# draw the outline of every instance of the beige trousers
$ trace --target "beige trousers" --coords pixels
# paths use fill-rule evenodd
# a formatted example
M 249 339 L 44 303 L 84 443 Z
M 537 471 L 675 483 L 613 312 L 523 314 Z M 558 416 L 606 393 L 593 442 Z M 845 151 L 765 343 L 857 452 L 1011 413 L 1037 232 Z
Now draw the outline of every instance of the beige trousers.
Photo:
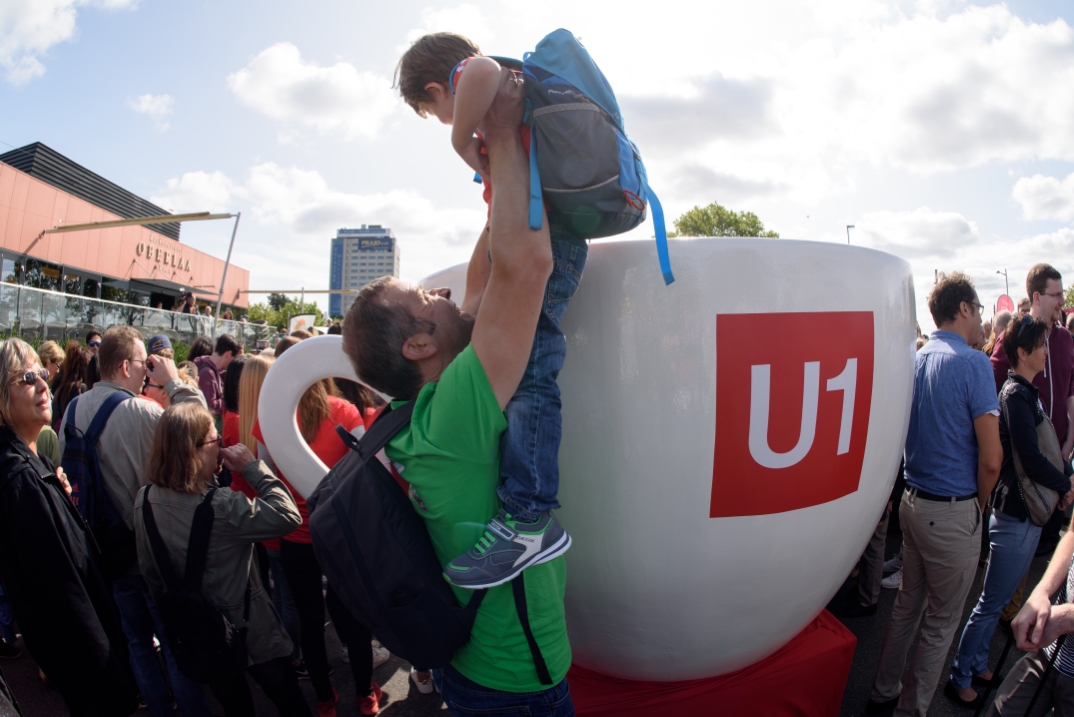
M 909 488 L 903 495 L 900 510 L 900 520 L 904 537 L 903 582 L 896 599 L 883 643 L 871 697 L 875 701 L 887 701 L 899 696 L 896 717 L 925 717 L 933 696 L 976 572 L 981 545 L 982 516 L 976 499 L 954 502 L 929 501 L 912 495 Z M 922 633 L 904 685 L 901 679 L 911 644 L 920 624 Z
M 999 689 L 996 699 L 988 713 L 988 717 L 1020 717 L 1024 715 L 1046 669 L 1048 660 L 1043 650 L 1024 656 L 1012 669 Z M 1053 668 L 1031 714 L 1034 717 L 1041 717 L 1054 708 L 1056 717 L 1074 717 L 1074 678 L 1067 677 Z

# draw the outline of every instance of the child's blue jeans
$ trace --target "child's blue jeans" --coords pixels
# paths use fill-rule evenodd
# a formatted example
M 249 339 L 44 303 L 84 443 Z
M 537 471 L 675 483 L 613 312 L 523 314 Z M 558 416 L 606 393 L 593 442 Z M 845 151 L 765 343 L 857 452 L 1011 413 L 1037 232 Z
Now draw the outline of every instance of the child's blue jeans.
M 560 327 L 570 299 L 577 289 L 586 261 L 588 248 L 583 241 L 566 238 L 554 232 L 552 236 L 553 270 L 546 286 L 544 301 L 526 370 L 518 388 L 505 409 L 508 426 L 501 438 L 501 483 L 498 494 L 506 510 L 516 520 L 533 523 L 542 512 L 560 507 L 557 498 L 559 482 L 558 455 L 562 432 L 561 404 L 557 378 L 566 357 L 566 338 Z

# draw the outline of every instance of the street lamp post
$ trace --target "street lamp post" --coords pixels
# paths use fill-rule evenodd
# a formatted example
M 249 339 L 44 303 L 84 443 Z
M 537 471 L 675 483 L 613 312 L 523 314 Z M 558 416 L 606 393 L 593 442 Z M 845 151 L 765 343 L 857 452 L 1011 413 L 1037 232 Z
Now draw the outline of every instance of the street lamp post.
M 848 246 L 850 243 L 850 229 L 855 228 L 855 225 L 846 225 L 847 234 L 848 242 Z
M 1007 274 L 1007 270 L 1005 269 L 1002 271 L 996 271 L 996 275 L 997 274 L 1003 275 L 1005 279 L 1005 294 L 1009 297 L 1009 286 Z

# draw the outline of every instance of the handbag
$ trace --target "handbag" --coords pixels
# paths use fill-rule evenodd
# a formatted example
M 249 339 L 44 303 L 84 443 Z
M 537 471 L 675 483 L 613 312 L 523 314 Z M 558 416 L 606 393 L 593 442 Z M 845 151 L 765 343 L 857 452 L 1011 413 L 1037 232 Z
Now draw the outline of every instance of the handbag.
M 1059 493 L 1055 490 L 1039 484 L 1027 475 L 1012 441 L 1011 448 L 1019 492 L 1030 519 L 1035 526 L 1043 526 L 1048 522 L 1059 500 Z M 1059 470 L 1063 473 L 1064 465 L 1060 445 L 1053 425 L 1047 415 L 1041 414 L 1043 420 L 1036 425 L 1038 444 L 1041 453 Z M 1013 382 L 1009 379 L 1004 385 L 999 401 L 1010 431 L 1010 421 L 1007 409 L 1007 400 L 1013 388 Z

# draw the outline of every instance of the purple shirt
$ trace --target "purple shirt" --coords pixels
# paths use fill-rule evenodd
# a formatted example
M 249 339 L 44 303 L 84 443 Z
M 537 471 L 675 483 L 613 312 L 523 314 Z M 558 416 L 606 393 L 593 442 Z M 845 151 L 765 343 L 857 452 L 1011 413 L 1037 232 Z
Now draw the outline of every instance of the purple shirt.
M 1048 336 L 1048 357 L 1045 370 L 1035 376 L 1032 383 L 1038 388 L 1041 402 L 1056 431 L 1060 444 L 1065 442 L 1070 425 L 1067 413 L 1067 399 L 1074 395 L 1074 337 L 1064 328 L 1056 323 Z M 997 339 L 991 361 L 997 393 L 1007 378 L 1007 374 L 1010 364 L 1003 347 L 1001 334 Z M 1012 318 L 1012 325 L 1016 325 L 1016 320 Z

